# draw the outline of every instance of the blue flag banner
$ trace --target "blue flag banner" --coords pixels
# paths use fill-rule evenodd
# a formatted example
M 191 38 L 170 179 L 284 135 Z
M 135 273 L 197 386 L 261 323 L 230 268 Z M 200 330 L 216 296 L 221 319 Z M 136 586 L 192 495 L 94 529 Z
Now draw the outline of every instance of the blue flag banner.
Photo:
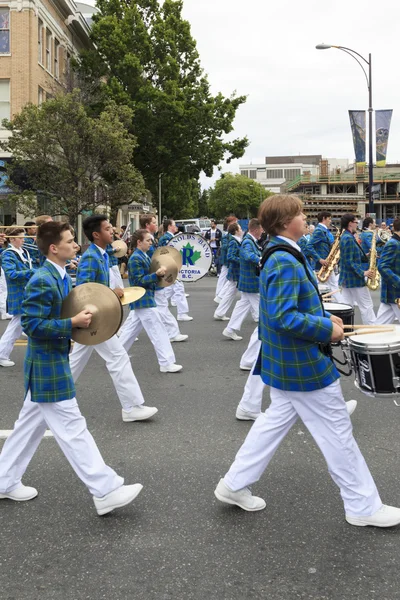
M 375 113 L 376 139 L 376 167 L 385 167 L 386 163 L 387 150 L 390 126 L 392 115 L 393 110 L 389 109 L 390 110 L 376 110 Z
M 364 167 L 366 163 L 366 111 L 359 111 L 349 110 L 350 123 L 351 125 L 356 161 L 357 166 L 361 166 Z

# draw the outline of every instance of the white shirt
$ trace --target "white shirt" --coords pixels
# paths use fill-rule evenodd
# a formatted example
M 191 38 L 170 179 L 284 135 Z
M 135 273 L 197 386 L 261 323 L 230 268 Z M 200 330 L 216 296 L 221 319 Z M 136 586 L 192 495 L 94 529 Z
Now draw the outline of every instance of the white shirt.
M 64 279 L 66 275 L 66 269 L 62 267 L 56 263 L 47 258 L 46 260 L 50 263 L 56 268 L 60 275 L 62 279 Z
M 213 249 L 214 248 L 216 247 L 216 230 L 211 229 L 210 232 L 210 245 Z
M 102 248 L 95 244 L 95 245 L 99 250 L 101 253 L 103 257 L 105 253 L 106 255 L 106 250 Z

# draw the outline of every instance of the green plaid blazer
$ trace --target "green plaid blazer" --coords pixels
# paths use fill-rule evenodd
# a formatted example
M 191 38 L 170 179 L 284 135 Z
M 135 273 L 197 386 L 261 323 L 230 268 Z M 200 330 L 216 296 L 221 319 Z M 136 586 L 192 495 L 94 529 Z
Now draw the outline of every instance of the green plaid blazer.
M 368 269 L 368 261 L 360 246 L 353 235 L 347 230 L 345 230 L 340 239 L 340 264 L 339 285 L 348 288 L 354 288 L 363 287 L 367 284 L 365 282 L 364 271 Z
M 240 243 L 235 237 L 231 235 L 228 243 L 227 250 L 227 262 L 228 270 L 227 279 L 231 281 L 238 281 L 240 272 L 240 258 L 239 254 L 240 250 Z
M 311 256 L 315 262 L 318 268 L 320 268 L 319 259 L 326 259 L 329 254 L 332 245 L 334 241 L 334 237 L 328 229 L 319 222 L 316 227 L 307 244 L 307 248 L 308 256 Z
M 140 286 L 146 288 L 146 292 L 142 298 L 130 304 L 131 309 L 149 308 L 156 307 L 156 303 L 154 297 L 154 293 L 158 279 L 157 275 L 154 273 L 150 274 L 149 272 L 151 261 L 150 257 L 145 253 L 137 248 L 130 257 L 128 263 L 128 268 L 129 282 L 130 286 Z
M 394 304 L 396 299 L 400 297 L 400 237 L 395 233 L 390 240 L 385 244 L 378 262 L 378 269 L 381 276 L 381 302 L 387 304 Z
M 165 246 L 167 246 L 168 245 L 170 240 L 174 237 L 172 233 L 168 232 L 166 232 L 159 238 L 158 243 L 158 247 Z
M 23 247 L 25 249 L 29 252 L 30 257 L 32 261 L 32 267 L 35 269 L 39 268 L 44 262 L 43 258 L 45 258 L 39 249 L 34 238 L 27 236 L 25 236 Z
M 225 235 L 223 232 L 220 245 L 218 259 L 220 267 L 224 265 L 227 266 L 227 248 L 231 235 L 227 233 Z
M 94 243 L 93 242 L 83 254 L 78 264 L 76 279 L 76 286 L 86 283 L 90 283 L 90 282 L 102 284 L 109 287 L 109 269 L 108 269 L 104 258 L 99 248 Z
M 240 270 L 238 284 L 238 290 L 247 293 L 259 293 L 259 278 L 257 269 L 261 256 L 261 251 L 256 241 L 248 234 L 246 234 L 243 239 L 239 250 Z
M 1 256 L 2 266 L 6 277 L 7 285 L 7 312 L 13 315 L 20 315 L 22 312 L 22 303 L 26 285 L 34 273 L 34 270 L 29 267 L 14 250 L 8 248 L 3 251 Z
M 74 398 L 76 394 L 68 359 L 72 329 L 71 319 L 60 319 L 62 302 L 65 295 L 62 278 L 56 268 L 50 262 L 45 261 L 44 266 L 38 269 L 30 280 L 26 288 L 26 294 L 22 307 L 22 328 L 28 336 L 28 344 L 24 364 L 25 395 L 30 388 L 33 402 L 57 402 Z M 72 288 L 71 277 L 67 276 L 69 292 Z

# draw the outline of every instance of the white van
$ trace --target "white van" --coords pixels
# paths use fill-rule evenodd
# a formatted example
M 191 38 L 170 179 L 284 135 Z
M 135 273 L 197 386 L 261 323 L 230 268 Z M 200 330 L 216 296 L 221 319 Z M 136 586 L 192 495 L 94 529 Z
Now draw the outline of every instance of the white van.
M 191 219 L 176 220 L 175 222 L 177 226 L 179 226 L 184 225 L 182 226 L 191 225 L 196 225 L 200 229 L 202 233 L 204 233 L 209 229 L 211 228 L 211 223 L 210 219 L 206 218 L 195 218 Z

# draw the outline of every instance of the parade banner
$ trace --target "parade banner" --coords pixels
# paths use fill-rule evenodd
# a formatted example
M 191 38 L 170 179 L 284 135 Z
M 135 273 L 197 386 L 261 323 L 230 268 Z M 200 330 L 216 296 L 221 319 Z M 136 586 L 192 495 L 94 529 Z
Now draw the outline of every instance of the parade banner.
M 389 109 L 390 110 L 376 110 L 375 113 L 376 139 L 376 167 L 386 167 L 386 160 L 388 141 L 390 126 L 392 115 L 393 110 Z
M 182 254 L 182 266 L 178 278 L 183 282 L 194 282 L 205 276 L 209 271 L 212 261 L 212 252 L 208 243 L 201 235 L 188 233 L 184 233 L 173 236 L 168 245 L 177 249 Z
M 354 149 L 355 153 L 356 161 L 357 166 L 361 166 L 364 167 L 366 163 L 366 111 L 357 111 L 349 110 L 349 115 L 353 138 Z

